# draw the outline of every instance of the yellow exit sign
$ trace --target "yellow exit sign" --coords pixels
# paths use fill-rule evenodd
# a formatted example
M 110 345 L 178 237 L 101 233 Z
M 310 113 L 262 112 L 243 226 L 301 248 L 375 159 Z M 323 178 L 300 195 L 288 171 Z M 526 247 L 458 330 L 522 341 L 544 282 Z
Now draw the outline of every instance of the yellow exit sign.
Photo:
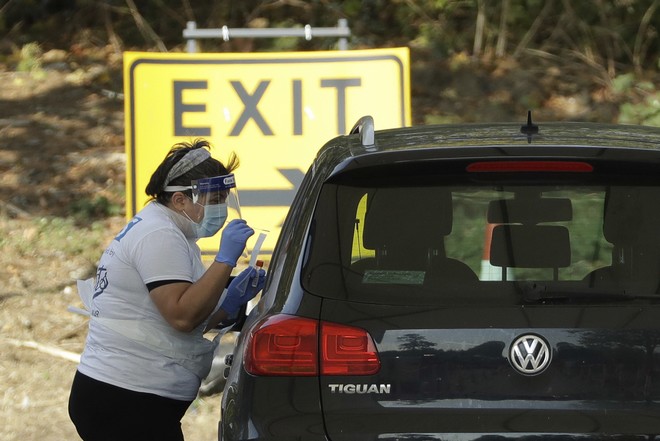
M 127 170 L 126 216 L 131 217 L 148 201 L 144 189 L 151 175 L 172 145 L 178 142 L 204 138 L 213 143 L 212 155 L 224 162 L 232 151 L 240 157 L 241 167 L 235 172 L 243 216 L 251 226 L 271 231 L 262 250 L 272 252 L 282 222 L 298 187 L 317 151 L 327 140 L 346 133 L 361 116 L 372 115 L 379 129 L 407 126 L 411 121 L 409 66 L 408 48 L 314 52 L 241 54 L 231 53 L 203 54 L 171 54 L 127 52 L 124 57 Z M 215 254 L 218 247 L 218 238 L 199 241 L 204 253 Z

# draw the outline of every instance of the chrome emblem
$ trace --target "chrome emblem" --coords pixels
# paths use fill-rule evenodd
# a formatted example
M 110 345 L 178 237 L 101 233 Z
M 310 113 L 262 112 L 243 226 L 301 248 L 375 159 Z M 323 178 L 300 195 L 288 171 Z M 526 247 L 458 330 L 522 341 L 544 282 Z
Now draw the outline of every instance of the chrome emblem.
M 536 375 L 541 373 L 548 367 L 551 360 L 551 351 L 549 345 L 544 339 L 537 335 L 531 334 L 519 336 L 512 344 L 509 351 L 509 360 L 512 366 L 520 373 L 526 375 Z

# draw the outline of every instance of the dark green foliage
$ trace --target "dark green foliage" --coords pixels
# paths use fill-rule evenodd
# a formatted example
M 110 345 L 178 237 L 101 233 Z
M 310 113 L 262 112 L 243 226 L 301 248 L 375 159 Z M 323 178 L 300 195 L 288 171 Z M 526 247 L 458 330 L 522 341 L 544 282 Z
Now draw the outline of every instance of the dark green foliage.
M 522 56 L 531 53 L 563 58 L 599 68 L 612 78 L 620 66 L 625 65 L 641 69 L 655 68 L 660 54 L 660 0 L 587 0 L 578 2 L 565 0 L 414 0 L 318 0 L 295 2 L 266 0 L 218 1 L 164 0 L 23 0 L 6 2 L 0 9 L 0 32 L 20 45 L 34 40 L 44 45 L 67 49 L 83 35 L 97 45 L 119 40 L 125 48 L 183 50 L 182 32 L 188 20 L 196 21 L 199 28 L 246 27 L 335 26 L 340 18 L 347 19 L 352 31 L 351 46 L 356 47 L 385 47 L 408 45 L 443 55 L 462 52 L 472 53 L 477 48 L 481 56 Z M 282 42 L 274 40 L 230 41 L 204 40 L 205 51 L 274 50 L 284 47 L 291 50 L 334 49 L 336 41 L 318 38 L 310 41 L 300 40 Z
M 120 215 L 123 207 L 114 204 L 107 198 L 103 196 L 95 196 L 97 197 L 80 199 L 73 202 L 70 208 L 74 217 L 79 218 L 84 220 L 89 219 L 97 219 Z

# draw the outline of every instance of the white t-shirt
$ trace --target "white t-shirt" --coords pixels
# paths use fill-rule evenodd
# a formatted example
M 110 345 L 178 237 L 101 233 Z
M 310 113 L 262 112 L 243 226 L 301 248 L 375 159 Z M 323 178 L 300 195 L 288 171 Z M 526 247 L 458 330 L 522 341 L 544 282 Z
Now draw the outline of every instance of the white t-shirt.
M 178 400 L 192 400 L 196 397 L 201 380 L 199 374 L 181 364 L 177 358 L 117 331 L 123 328 L 105 326 L 103 320 L 115 323 L 125 320 L 131 325 L 145 326 L 152 330 L 164 330 L 163 338 L 191 344 L 191 348 L 202 337 L 205 323 L 190 333 L 182 333 L 169 326 L 151 299 L 146 284 L 166 280 L 180 280 L 193 282 L 199 279 L 205 271 L 199 248 L 193 239 L 188 239 L 174 221 L 179 214 L 155 202 L 151 202 L 135 216 L 113 240 L 101 257 L 97 270 L 94 293 L 91 305 L 91 318 L 85 348 L 78 368 L 81 373 L 97 380 L 134 391 L 150 393 Z

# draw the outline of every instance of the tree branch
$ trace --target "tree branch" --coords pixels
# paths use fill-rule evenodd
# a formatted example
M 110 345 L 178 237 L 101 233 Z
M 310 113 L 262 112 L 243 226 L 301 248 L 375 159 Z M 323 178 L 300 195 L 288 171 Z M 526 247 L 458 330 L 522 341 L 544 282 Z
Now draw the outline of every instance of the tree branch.
M 137 26 L 140 32 L 147 41 L 152 40 L 156 45 L 161 52 L 168 52 L 166 47 L 162 41 L 158 36 L 143 18 L 139 12 L 133 0 L 126 0 L 126 3 Z

